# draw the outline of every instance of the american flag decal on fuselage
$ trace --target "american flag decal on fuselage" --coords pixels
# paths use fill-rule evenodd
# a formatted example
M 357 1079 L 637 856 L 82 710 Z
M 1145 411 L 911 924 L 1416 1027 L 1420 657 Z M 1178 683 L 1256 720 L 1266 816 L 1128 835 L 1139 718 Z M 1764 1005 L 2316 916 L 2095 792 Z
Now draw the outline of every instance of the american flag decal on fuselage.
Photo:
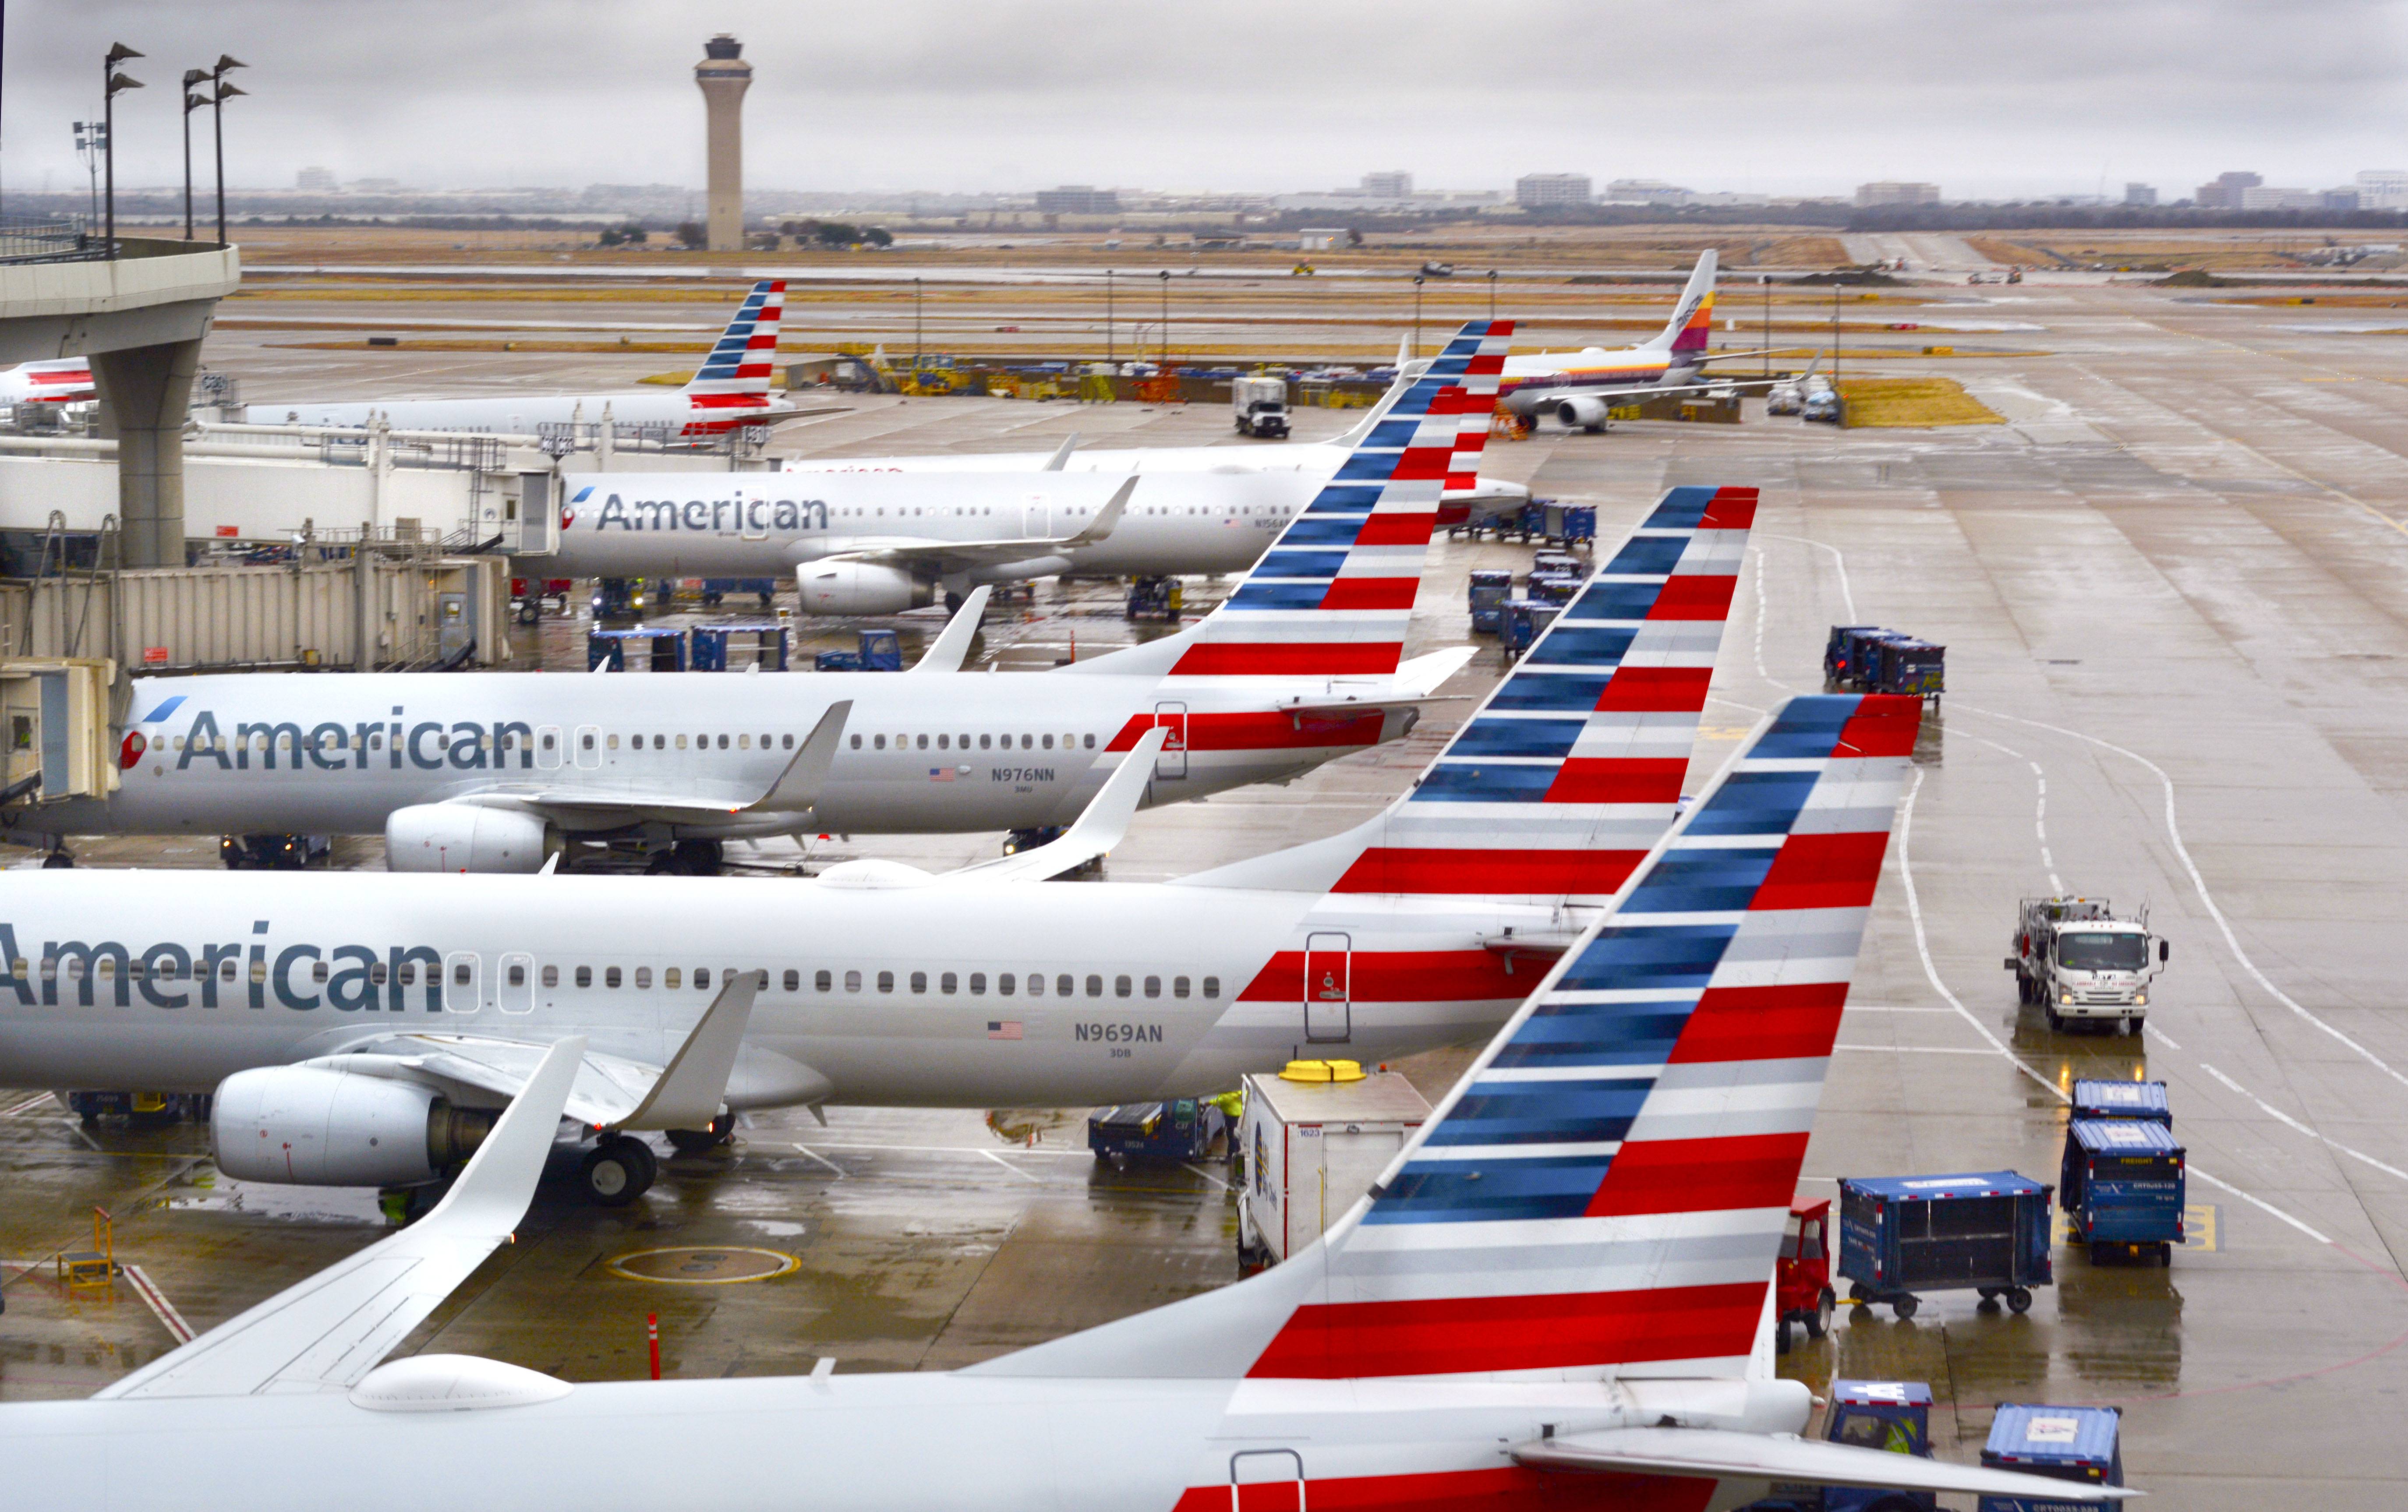
M 1485 1376 L 1585 1378 L 1624 1373 L 1739 1376 L 1753 1341 L 1915 737 L 1922 706 L 1912 697 L 1796 697 L 1780 708 L 1647 860 L 1618 906 L 1589 930 L 1495 1039 L 1359 1209 L 1325 1236 L 1326 1253 L 1291 1260 L 1323 1276 L 1248 1372 L 1253 1377 Z

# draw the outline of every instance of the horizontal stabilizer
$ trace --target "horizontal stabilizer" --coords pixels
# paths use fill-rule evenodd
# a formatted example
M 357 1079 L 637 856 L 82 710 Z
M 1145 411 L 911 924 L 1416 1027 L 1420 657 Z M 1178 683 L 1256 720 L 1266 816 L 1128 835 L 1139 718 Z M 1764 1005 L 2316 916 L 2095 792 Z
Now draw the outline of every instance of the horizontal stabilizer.
M 971 880 L 986 882 L 1004 880 L 1033 881 L 1056 877 L 1106 854 L 1125 836 L 1129 823 L 1154 775 L 1156 757 L 1171 733 L 1168 725 L 1156 725 L 1137 741 L 1074 824 L 1055 840 L 1020 852 L 944 874 L 939 881 Z
M 1737 1431 L 1671 1427 L 1646 1427 L 1591 1432 L 1526 1442 L 1510 1450 L 1515 1462 L 1546 1470 L 1744 1479 L 2035 1499 L 2053 1505 L 2128 1498 L 2145 1493 L 2121 1487 L 2074 1486 L 2061 1480 L 1853 1446 Z
M 366 1376 L 501 1244 L 508 1241 L 526 1210 L 549 1154 L 587 1042 L 577 1035 L 555 1042 L 439 1204 L 419 1221 L 259 1305 L 95 1393 L 95 1399 L 226 1396 L 346 1391 Z

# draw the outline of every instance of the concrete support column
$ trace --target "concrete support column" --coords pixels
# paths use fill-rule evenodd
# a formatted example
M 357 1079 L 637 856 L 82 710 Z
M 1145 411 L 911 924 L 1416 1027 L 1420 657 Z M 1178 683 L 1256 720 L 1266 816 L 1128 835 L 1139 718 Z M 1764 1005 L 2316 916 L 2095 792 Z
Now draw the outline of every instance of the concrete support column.
M 200 340 L 194 339 L 93 353 L 90 360 L 97 392 L 102 434 L 118 439 L 119 514 L 124 565 L 131 567 L 182 567 L 185 563 L 182 435 L 188 419 L 191 392 L 199 366 Z

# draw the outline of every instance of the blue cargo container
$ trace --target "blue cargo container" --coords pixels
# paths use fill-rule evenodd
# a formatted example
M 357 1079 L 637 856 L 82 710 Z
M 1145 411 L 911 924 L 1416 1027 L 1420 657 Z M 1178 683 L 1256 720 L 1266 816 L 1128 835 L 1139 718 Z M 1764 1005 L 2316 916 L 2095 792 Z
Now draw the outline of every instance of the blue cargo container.
M 1855 626 L 1834 626 L 1830 628 L 1824 658 L 1824 671 L 1827 681 L 1843 682 L 1849 675 L 1850 649 L 1853 637 L 1859 635 L 1874 635 L 1883 634 L 1879 627 L 1858 625 Z
M 1525 598 L 1509 600 L 1504 606 L 1502 636 L 1508 655 L 1517 658 L 1526 653 L 1560 612 L 1561 606 Z
M 1944 691 L 1944 647 L 1901 635 L 1873 642 L 1873 672 L 1865 686 L 1869 692 L 1937 699 Z
M 1885 1302 L 1901 1319 L 1914 1316 L 1918 1291 L 1976 1290 L 1985 1308 L 2002 1296 L 2016 1314 L 2031 1306 L 2030 1288 L 2053 1281 L 2049 1208 L 2051 1188 L 2010 1171 L 1882 1178 L 1843 1178 L 1841 1182 L 1840 1276 L 1851 1282 L 1850 1300 L 1860 1306 Z
M 625 671 L 627 642 L 647 642 L 648 669 L 656 672 L 681 672 L 687 670 L 687 639 L 682 629 L 638 626 L 625 629 L 590 631 L 588 636 L 588 671 L 593 671 L 606 664 L 614 672 Z
M 2078 1079 L 2072 1089 L 2071 1117 L 2075 1120 L 2138 1119 L 2157 1121 L 2171 1127 L 2172 1121 L 2166 1084 L 2158 1081 L 2137 1081 Z
M 2120 1416 L 2117 1408 L 2002 1404 L 1997 1407 L 1993 1427 L 1980 1457 L 1984 1466 L 2073 1482 L 2064 1499 L 1983 1495 L 1978 1502 L 1979 1512 L 2101 1512 L 2123 1504 L 2111 1500 L 2084 1498 L 2076 1487 L 2123 1486 L 2119 1442 Z
M 1088 1129 L 1091 1150 L 1118 1166 L 1132 1161 L 1182 1163 L 1204 1158 L 1226 1128 L 1226 1118 L 1218 1105 L 1211 1100 L 1179 1099 L 1169 1101 L 1119 1105 L 1099 1109 L 1089 1117 Z
M 1578 593 L 1585 579 L 1584 576 L 1567 573 L 1533 571 L 1526 579 L 1526 593 L 1530 600 L 1558 606 L 1570 604 Z
M 743 665 L 758 664 L 765 671 L 784 671 L 788 669 L 790 636 L 789 627 L 775 621 L 750 621 L 695 627 L 690 634 L 692 646 L 691 665 L 695 671 L 728 671 L 730 636 L 751 635 L 757 637 L 757 661 Z
M 1503 605 L 1512 595 L 1512 573 L 1504 569 L 1475 569 L 1469 575 L 1469 602 L 1472 630 L 1476 633 L 1495 634 L 1500 632 Z
M 902 670 L 898 633 L 891 630 L 878 629 L 859 632 L 857 651 L 822 651 L 814 658 L 814 669 L 820 671 L 875 672 Z
M 2075 1120 L 2069 1124 L 2060 1172 L 2059 1203 L 2068 1215 L 2071 1239 L 2088 1245 L 2094 1264 L 2118 1258 L 2134 1258 L 2170 1266 L 2172 1250 L 2184 1237 L 2186 1156 L 2167 1125 L 2144 1119 Z

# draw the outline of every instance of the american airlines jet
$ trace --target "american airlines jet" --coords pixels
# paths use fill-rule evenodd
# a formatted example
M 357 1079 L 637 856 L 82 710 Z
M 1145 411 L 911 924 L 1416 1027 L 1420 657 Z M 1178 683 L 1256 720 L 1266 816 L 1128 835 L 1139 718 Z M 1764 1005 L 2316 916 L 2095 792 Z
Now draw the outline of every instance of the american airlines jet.
M 97 393 L 87 357 L 29 362 L 0 370 L 0 405 L 63 404 L 94 400 Z
M 1643 860 L 1612 910 L 1585 923 L 1363 1198 L 1296 1258 L 1235 1285 L 955 1371 L 836 1374 L 829 1358 L 807 1377 L 577 1383 L 492 1359 L 439 1354 L 384 1359 L 520 1225 L 587 1050 L 573 1035 L 532 1056 L 519 1093 L 444 1201 L 423 1219 L 127 1375 L 88 1401 L 0 1404 L 0 1460 L 24 1505 L 135 1512 L 168 1485 L 186 1512 L 414 1512 L 435 1506 L 574 1506 L 584 1512 L 787 1512 L 800 1497 L 826 1512 L 1305 1512 L 1309 1506 L 1372 1509 L 1732 1508 L 1798 1486 L 1972 1494 L 2061 1505 L 2064 1481 L 1801 1437 L 1814 1404 L 1808 1385 L 1772 1372 L 1772 1275 L 1914 744 L 1917 700 L 1853 694 L 1792 699 Z M 714 1048 L 691 1040 L 670 1084 Z M 2084 1486 L 2085 1501 L 2120 1501 L 2125 1488 Z
M 1168 747 L 1154 761 L 1149 801 L 1165 804 L 1299 773 L 1402 735 L 1469 649 L 1399 662 L 1441 479 L 1457 455 L 1480 449 L 1511 326 L 1472 321 L 1298 512 L 1260 518 L 1277 539 L 1220 609 L 1185 632 L 1041 674 L 960 673 L 978 613 L 968 607 L 910 675 L 689 673 L 622 678 L 511 674 L 222 675 L 136 680 L 114 794 L 11 811 L 20 834 L 383 834 L 394 870 L 534 871 L 570 839 L 637 841 L 662 869 L 715 870 L 723 840 L 799 833 L 1038 830 L 1071 823 L 1149 728 L 1165 728 Z M 816 753 L 810 738 L 839 699 L 852 706 L 840 748 L 832 727 Z
M 769 394 L 785 285 L 782 280 L 764 280 L 755 284 L 692 379 L 681 389 L 578 395 L 506 394 L 474 398 L 339 403 L 263 403 L 251 406 L 251 418 L 257 422 L 346 428 L 367 426 L 375 417 L 400 430 L 471 431 L 509 435 L 531 435 L 541 423 L 600 423 L 607 414 L 614 425 L 666 424 L 681 437 L 717 435 L 739 425 L 763 423 L 795 411 L 796 406 Z
M 591 1041 L 571 1115 L 592 1130 L 618 1127 L 730 977 L 763 983 L 724 1094 L 728 1109 L 832 1103 L 1066 1106 L 1203 1094 L 1318 1046 L 1368 1061 L 1393 1058 L 1485 1033 L 1619 888 L 1672 820 L 1756 500 L 1755 489 L 1673 489 L 1401 798 L 1368 821 L 1330 837 L 1159 884 L 1044 881 L 1109 840 L 1134 804 L 1144 769 L 1123 767 L 1096 802 L 1106 813 L 1051 845 L 939 877 L 885 860 L 842 863 L 810 881 L 128 872 L 22 870 L 0 876 L 0 1085 L 215 1093 L 220 1165 L 236 1178 L 412 1186 L 439 1179 L 499 1099 L 517 1092 L 548 1043 L 574 1034 Z M 1366 612 L 1312 606 L 1351 579 L 1383 598 L 1379 578 L 1348 578 L 1351 543 L 1426 535 L 1436 491 L 1427 485 L 1320 510 L 1327 550 L 1291 563 L 1285 586 L 1231 613 L 1258 626 Z M 598 1201 L 624 1202 L 652 1178 L 649 1147 L 610 1134 L 585 1157 L 586 1188 Z M 1286 644 L 1231 638 L 1209 654 L 1239 669 Z M 1787 779 L 1748 776 L 1740 789 L 1792 796 Z

